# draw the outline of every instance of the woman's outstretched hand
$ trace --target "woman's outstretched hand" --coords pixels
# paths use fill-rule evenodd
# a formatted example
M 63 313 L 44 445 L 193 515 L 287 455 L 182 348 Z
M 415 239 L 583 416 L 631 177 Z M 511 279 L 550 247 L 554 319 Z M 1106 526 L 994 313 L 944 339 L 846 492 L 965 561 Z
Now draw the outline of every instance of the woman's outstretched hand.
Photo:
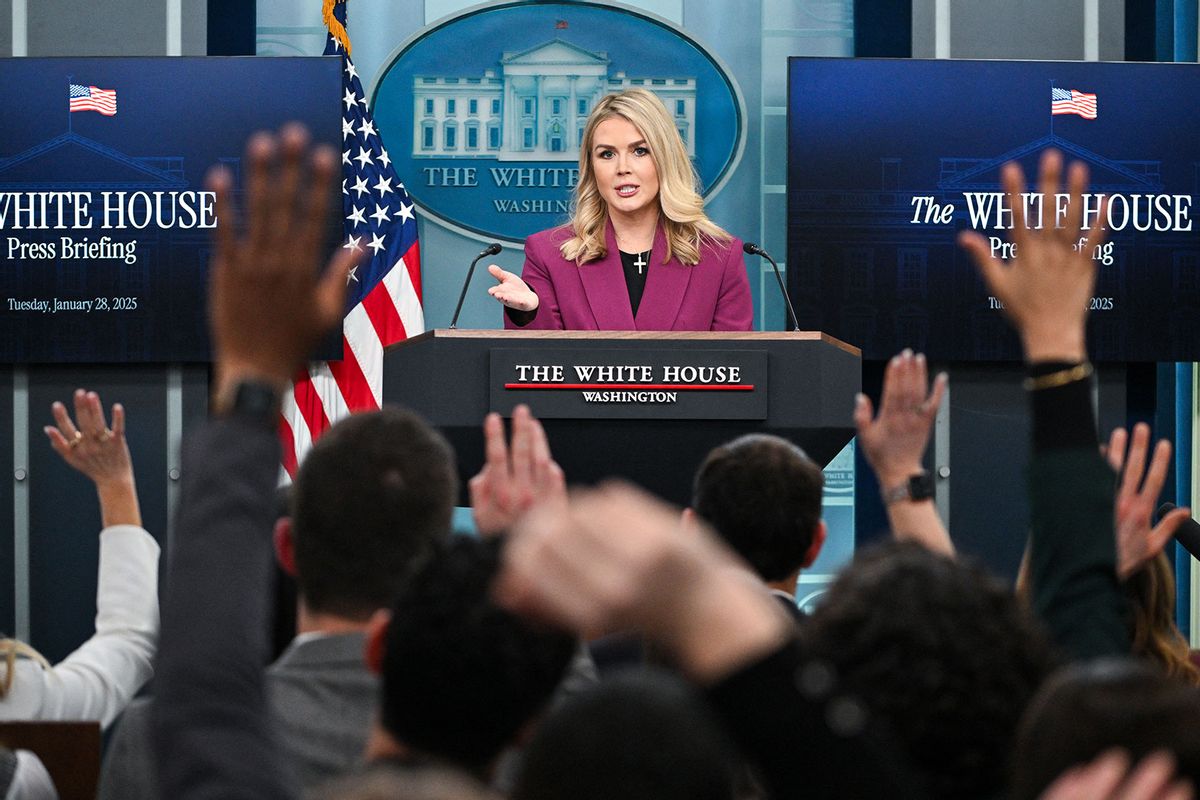
M 537 309 L 539 304 L 539 298 L 517 274 L 507 271 L 496 265 L 488 265 L 488 271 L 499 283 L 489 288 L 488 293 L 507 307 L 520 311 L 533 311 Z

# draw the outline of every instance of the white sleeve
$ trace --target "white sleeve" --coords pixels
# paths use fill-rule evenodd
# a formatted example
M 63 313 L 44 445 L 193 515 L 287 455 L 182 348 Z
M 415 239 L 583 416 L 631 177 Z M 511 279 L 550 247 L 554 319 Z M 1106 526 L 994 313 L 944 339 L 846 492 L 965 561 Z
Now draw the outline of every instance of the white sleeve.
M 56 788 L 43 762 L 33 753 L 27 750 L 16 750 L 17 766 L 14 776 L 4 800 L 60 800 Z
M 151 676 L 159 625 L 158 594 L 157 590 L 159 547 L 152 537 L 139 526 L 117 525 L 101 531 L 95 634 L 49 671 L 26 659 L 19 659 L 10 692 L 0 703 L 0 719 L 99 720 L 103 728 L 108 727 Z

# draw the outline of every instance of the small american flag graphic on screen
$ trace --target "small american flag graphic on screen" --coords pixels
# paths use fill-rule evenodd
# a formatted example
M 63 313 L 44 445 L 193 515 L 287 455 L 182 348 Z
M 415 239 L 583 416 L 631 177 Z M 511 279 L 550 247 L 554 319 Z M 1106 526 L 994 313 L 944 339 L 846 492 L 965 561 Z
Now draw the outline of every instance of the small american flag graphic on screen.
M 116 90 L 107 90 L 92 86 L 70 84 L 70 111 L 95 111 L 107 116 L 114 116 L 117 112 L 117 103 Z
M 1074 89 L 1066 90 L 1055 87 L 1052 90 L 1052 98 L 1051 111 L 1052 115 L 1074 114 L 1087 119 L 1097 119 L 1097 95 L 1080 92 Z

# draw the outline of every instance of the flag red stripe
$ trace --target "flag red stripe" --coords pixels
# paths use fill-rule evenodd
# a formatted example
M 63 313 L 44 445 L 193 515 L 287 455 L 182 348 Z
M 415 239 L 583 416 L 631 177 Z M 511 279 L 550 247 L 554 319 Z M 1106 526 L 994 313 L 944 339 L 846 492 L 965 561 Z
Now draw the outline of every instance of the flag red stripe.
M 414 288 L 418 301 L 422 300 L 422 294 L 419 241 L 414 241 L 412 245 L 404 255 L 402 259 L 409 274 L 411 282 Z
M 295 449 L 294 433 L 287 419 L 281 414 L 279 418 L 279 435 L 282 451 L 281 463 L 290 478 L 295 478 L 298 465 Z
M 310 432 L 311 439 L 315 441 L 330 425 L 322 402 L 318 393 L 312 383 L 307 371 L 297 374 L 293 392 L 296 404 Z
M 366 378 L 348 341 L 343 337 L 343 358 L 340 362 L 330 361 L 328 366 L 351 412 L 376 409 L 377 405 Z
M 362 305 L 370 320 L 378 337 L 385 347 L 389 345 L 407 338 L 403 322 L 400 316 L 384 282 L 380 281 L 370 293 L 362 300 Z

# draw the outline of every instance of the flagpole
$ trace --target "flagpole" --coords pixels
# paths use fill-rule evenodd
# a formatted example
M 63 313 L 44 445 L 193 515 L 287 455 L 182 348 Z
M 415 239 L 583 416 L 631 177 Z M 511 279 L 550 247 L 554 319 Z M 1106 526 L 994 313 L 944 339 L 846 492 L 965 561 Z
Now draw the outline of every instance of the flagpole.
M 68 75 L 68 132 L 69 134 L 73 132 L 71 111 L 70 106 L 70 88 L 72 83 L 73 75 Z
M 1052 110 L 1050 116 L 1050 137 L 1052 141 L 1054 135 L 1053 116 L 1053 90 L 1055 87 L 1055 79 L 1050 79 L 1050 83 L 1052 91 Z

